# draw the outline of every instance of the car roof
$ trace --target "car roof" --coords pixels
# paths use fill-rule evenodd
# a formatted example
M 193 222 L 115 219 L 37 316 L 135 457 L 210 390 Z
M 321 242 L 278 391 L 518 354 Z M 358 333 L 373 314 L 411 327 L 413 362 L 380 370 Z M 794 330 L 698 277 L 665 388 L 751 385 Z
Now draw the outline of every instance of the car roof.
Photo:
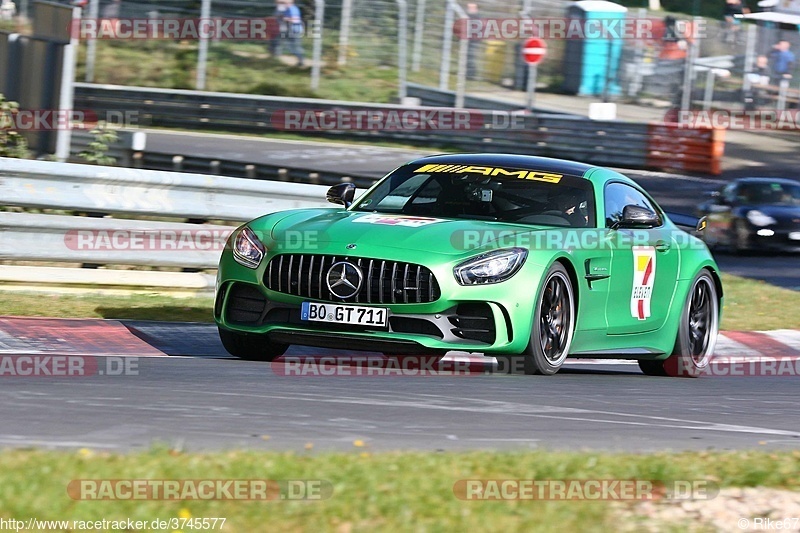
M 417 164 L 422 163 L 431 164 L 435 163 L 486 166 L 502 166 L 527 170 L 533 170 L 547 172 L 554 172 L 577 177 L 583 177 L 589 171 L 600 167 L 578 162 L 552 158 L 534 156 L 510 154 L 484 153 L 468 153 L 464 154 L 449 154 L 428 156 L 411 161 L 407 164 Z
M 790 179 L 786 178 L 772 177 L 746 177 L 738 179 L 734 181 L 739 184 L 754 183 L 775 183 L 796 185 L 800 186 L 800 181 Z

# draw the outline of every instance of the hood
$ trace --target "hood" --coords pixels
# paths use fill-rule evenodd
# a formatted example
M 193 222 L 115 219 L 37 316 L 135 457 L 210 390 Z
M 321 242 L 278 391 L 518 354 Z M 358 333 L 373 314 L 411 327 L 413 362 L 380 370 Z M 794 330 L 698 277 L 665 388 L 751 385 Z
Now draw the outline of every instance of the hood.
M 258 226 L 256 221 L 252 224 L 254 229 L 269 233 L 275 246 L 287 251 L 292 249 L 308 251 L 316 246 L 323 254 L 329 247 L 333 253 L 340 253 L 346 244 L 357 244 L 357 254 L 365 256 L 380 255 L 380 249 L 393 248 L 432 254 L 456 255 L 473 254 L 487 248 L 501 248 L 514 246 L 518 235 L 543 230 L 559 230 L 559 228 L 512 224 L 489 221 L 410 216 L 365 212 L 351 212 L 340 209 L 306 209 L 293 212 L 274 223 L 271 228 Z

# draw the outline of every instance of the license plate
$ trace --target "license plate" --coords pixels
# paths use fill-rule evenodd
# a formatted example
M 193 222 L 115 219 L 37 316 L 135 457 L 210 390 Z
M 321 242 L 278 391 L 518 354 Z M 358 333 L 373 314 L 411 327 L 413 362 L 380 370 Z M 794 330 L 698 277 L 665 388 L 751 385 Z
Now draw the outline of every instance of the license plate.
M 327 303 L 303 302 L 301 306 L 301 320 L 356 325 L 387 327 L 388 309 L 383 308 L 333 304 Z
M 790 232 L 789 235 L 789 239 L 792 240 L 800 240 L 800 232 Z

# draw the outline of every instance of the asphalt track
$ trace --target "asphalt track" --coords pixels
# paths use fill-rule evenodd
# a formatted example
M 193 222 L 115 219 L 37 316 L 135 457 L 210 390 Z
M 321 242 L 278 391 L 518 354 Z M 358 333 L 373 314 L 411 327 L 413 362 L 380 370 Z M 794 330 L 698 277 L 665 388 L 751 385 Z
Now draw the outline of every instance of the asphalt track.
M 797 409 L 797 376 L 709 376 L 693 379 L 645 377 L 634 363 L 575 362 L 553 377 L 492 373 L 492 360 L 487 360 L 485 372 L 436 375 L 366 375 L 350 368 L 325 377 L 312 372 L 290 373 L 286 364 L 249 362 L 230 358 L 221 347 L 213 325 L 124 321 L 130 339 L 115 321 L 104 321 L 101 328 L 88 324 L 95 337 L 49 326 L 36 338 L 0 341 L 0 352 L 62 354 L 80 351 L 122 355 L 149 354 L 138 358 L 92 357 L 103 374 L 74 377 L 0 377 L 0 418 L 3 422 L 0 447 L 88 448 L 124 451 L 144 449 L 158 443 L 189 450 L 250 449 L 305 451 L 310 443 L 315 451 L 352 451 L 355 440 L 362 440 L 371 451 L 414 449 L 418 450 L 515 449 L 646 451 L 756 448 L 793 449 L 800 445 L 800 413 Z M 770 340 L 759 334 L 738 337 L 752 348 L 726 337 L 720 351 L 742 357 Z M 122 361 L 135 361 L 134 370 L 127 375 L 110 375 L 105 362 L 113 359 L 118 370 Z M 780 352 L 800 355 L 800 334 L 789 332 L 788 340 Z M 331 350 L 292 347 L 289 355 L 344 355 Z M 40 347 L 56 345 L 51 337 L 61 339 L 59 350 L 41 352 Z
M 145 449 L 158 442 L 188 450 L 239 448 L 307 452 L 310 443 L 314 451 L 353 450 L 356 439 L 374 451 L 410 449 L 429 451 L 477 449 L 523 449 L 632 451 L 726 449 L 797 449 L 800 444 L 800 412 L 797 408 L 797 376 L 707 376 L 696 380 L 646 377 L 632 363 L 572 362 L 554 377 L 512 375 L 493 372 L 490 360 L 484 373 L 430 376 L 286 375 L 286 365 L 240 361 L 226 355 L 212 325 L 109 321 L 88 340 L 56 328 L 43 328 L 35 338 L 0 323 L 0 363 L 6 354 L 104 354 L 93 359 L 99 368 L 94 375 L 74 377 L 0 376 L 0 447 L 89 448 L 122 451 Z M 178 154 L 186 148 L 256 162 L 303 161 L 378 175 L 423 153 L 411 150 L 280 141 L 151 133 L 148 143 Z M 686 212 L 720 182 L 659 173 L 628 171 L 669 210 Z M 742 257 L 719 255 L 722 269 L 799 290 L 800 277 L 794 256 Z M 773 348 L 770 355 L 800 355 L 800 339 L 789 348 L 777 347 L 771 338 L 729 334 L 717 347 L 744 360 L 764 352 L 760 345 Z M 135 363 L 126 375 L 99 374 L 110 361 Z M 290 355 L 342 355 L 328 350 L 291 348 Z

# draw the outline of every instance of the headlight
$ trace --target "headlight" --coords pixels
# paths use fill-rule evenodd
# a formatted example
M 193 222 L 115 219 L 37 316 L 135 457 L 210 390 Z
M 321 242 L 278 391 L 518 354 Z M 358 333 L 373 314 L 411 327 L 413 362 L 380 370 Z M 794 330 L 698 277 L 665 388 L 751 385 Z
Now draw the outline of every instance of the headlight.
M 488 284 L 501 282 L 513 276 L 522 266 L 529 252 L 522 248 L 511 248 L 487 253 L 465 261 L 454 268 L 454 274 L 459 284 L 466 285 Z
M 254 269 L 258 267 L 266 252 L 265 247 L 250 228 L 244 227 L 235 238 L 233 249 L 233 255 L 235 260 L 240 264 L 246 267 Z
M 763 213 L 757 210 L 752 210 L 747 212 L 747 218 L 753 225 L 758 226 L 765 226 L 773 224 L 777 222 L 774 218 Z

